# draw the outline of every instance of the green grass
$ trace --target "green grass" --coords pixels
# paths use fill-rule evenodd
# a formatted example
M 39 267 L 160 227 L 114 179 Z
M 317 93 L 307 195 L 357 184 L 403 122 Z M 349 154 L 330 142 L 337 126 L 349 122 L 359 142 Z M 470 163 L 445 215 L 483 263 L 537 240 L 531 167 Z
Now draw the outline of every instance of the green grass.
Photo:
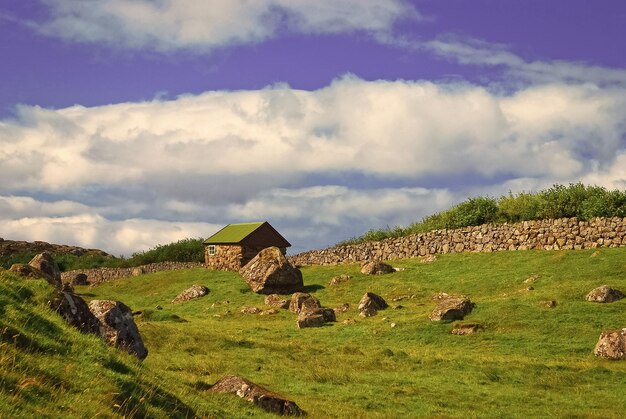
M 85 298 L 114 298 L 144 313 L 135 318 L 150 353 L 142 365 L 129 356 L 104 346 L 98 339 L 72 331 L 40 304 L 47 287 L 36 281 L 22 281 L 2 272 L 2 323 L 21 332 L 16 340 L 3 333 L 0 369 L 0 417 L 67 413 L 71 416 L 116 415 L 138 416 L 271 417 L 237 398 L 205 393 L 208 387 L 226 374 L 238 374 L 292 399 L 312 417 L 548 417 L 622 417 L 626 407 L 626 362 L 613 362 L 593 357 L 593 348 L 602 330 L 626 326 L 626 300 L 610 304 L 584 302 L 586 292 L 604 283 L 626 291 L 626 249 L 603 249 L 596 251 L 531 251 L 442 255 L 433 264 L 420 264 L 418 260 L 393 261 L 392 265 L 406 269 L 389 275 L 370 277 L 360 274 L 358 265 L 303 267 L 305 284 L 328 308 L 350 303 L 350 312 L 338 315 L 338 322 L 321 328 L 296 330 L 295 315 L 283 310 L 278 315 L 262 316 L 239 313 L 242 306 L 264 307 L 263 296 L 249 292 L 238 274 L 200 269 L 159 273 L 115 281 L 93 288 L 78 288 Z M 440 291 L 468 294 L 477 306 L 465 321 L 481 323 L 486 329 L 472 336 L 450 335 L 454 323 L 433 323 L 427 319 L 434 306 L 431 295 Z M 359 318 L 356 306 L 366 290 L 382 295 L 392 307 L 371 318 Z M 182 290 L 195 283 L 210 287 L 208 296 L 178 306 L 169 302 Z M 333 276 L 344 273 L 354 276 L 352 280 L 333 287 L 327 285 Z M 530 292 L 524 281 L 532 275 L 539 276 Z M 557 308 L 543 308 L 541 300 L 557 300 Z M 404 295 L 415 297 L 393 303 L 391 298 Z M 33 378 L 37 384 L 20 387 L 26 378 Z M 356 319 L 354 326 L 341 324 L 344 319 Z M 87 396 L 90 403 L 77 402 Z

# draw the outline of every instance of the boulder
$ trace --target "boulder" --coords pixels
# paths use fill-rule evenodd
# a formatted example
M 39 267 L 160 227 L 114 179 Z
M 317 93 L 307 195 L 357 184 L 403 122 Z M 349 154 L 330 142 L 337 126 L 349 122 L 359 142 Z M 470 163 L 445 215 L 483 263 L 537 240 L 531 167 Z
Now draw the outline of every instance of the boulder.
M 64 288 L 64 291 L 58 291 L 53 299 L 48 303 L 51 309 L 59 313 L 67 323 L 76 328 L 83 333 L 88 333 L 99 334 L 99 321 L 90 310 L 88 305 L 83 299 Z
M 88 277 L 86 274 L 82 273 L 77 273 L 77 274 L 73 276 L 69 282 L 71 286 L 82 285 L 88 285 Z
M 255 384 L 250 381 L 238 376 L 225 376 L 210 388 L 208 391 L 214 393 L 224 393 L 236 395 L 243 399 L 256 405 L 268 412 L 280 415 L 300 416 L 306 414 L 297 405 L 296 403 Z
M 330 286 L 334 286 L 339 284 L 345 282 L 349 281 L 352 277 L 349 275 L 345 274 L 341 274 L 332 278 L 329 284 Z
M 604 285 L 594 289 L 587 294 L 585 298 L 588 301 L 603 303 L 610 303 L 624 298 L 624 294 L 620 291 L 612 288 L 607 285 Z
M 202 297 L 208 294 L 210 290 L 206 286 L 200 285 L 193 285 L 187 289 L 182 292 L 172 300 L 172 303 L 176 304 L 188 301 L 194 299 Z
M 382 297 L 377 295 L 373 293 L 367 292 L 362 298 L 359 303 L 358 308 L 362 317 L 368 317 L 376 315 L 378 310 L 387 309 L 388 305 Z
M 131 274 L 133 276 L 139 276 L 145 273 L 143 267 L 139 266 L 141 267 L 136 267 L 132 269 Z
M 602 333 L 594 349 L 594 354 L 597 356 L 614 360 L 626 359 L 626 328 L 619 329 L 621 330 L 606 331 Z
M 390 265 L 380 261 L 368 261 L 363 264 L 361 269 L 361 273 L 369 275 L 386 274 L 390 273 L 395 272 L 395 269 Z
M 123 349 L 143 360 L 148 354 L 133 318 L 131 309 L 119 301 L 105 300 L 92 300 L 89 304 L 89 309 L 100 322 L 99 333 L 109 345 Z
M 303 281 L 301 271 L 292 265 L 283 254 L 279 248 L 275 247 L 269 247 L 260 252 L 247 264 L 241 268 L 239 272 L 254 292 L 262 294 L 289 294 L 303 290 Z
M 321 308 L 321 305 L 318 299 L 314 297 L 307 293 L 296 292 L 292 296 L 291 301 L 289 306 L 289 310 L 295 313 L 299 313 L 302 311 L 311 311 L 318 308 Z
M 290 304 L 290 300 L 286 299 L 281 296 L 277 294 L 271 294 L 267 296 L 266 296 L 264 301 L 265 305 L 276 308 L 287 309 L 288 309 Z
M 34 257 L 29 263 L 28 265 L 36 269 L 44 274 L 44 278 L 51 284 L 60 289 L 61 287 L 61 276 L 60 271 L 58 266 L 54 260 L 51 254 L 47 252 L 42 252 Z
M 301 311 L 298 315 L 296 322 L 297 328 L 300 329 L 310 327 L 319 327 L 323 326 L 326 322 L 336 322 L 336 316 L 334 310 L 329 308 L 316 308 L 311 310 L 305 311 Z
M 27 278 L 40 279 L 44 278 L 44 274 L 40 271 L 36 269 L 29 265 L 18 263 L 19 264 L 14 264 L 8 269 L 21 277 Z
M 468 298 L 462 297 L 448 297 L 440 300 L 429 318 L 433 321 L 446 321 L 463 320 L 465 316 L 471 312 L 475 304 L 471 302 Z

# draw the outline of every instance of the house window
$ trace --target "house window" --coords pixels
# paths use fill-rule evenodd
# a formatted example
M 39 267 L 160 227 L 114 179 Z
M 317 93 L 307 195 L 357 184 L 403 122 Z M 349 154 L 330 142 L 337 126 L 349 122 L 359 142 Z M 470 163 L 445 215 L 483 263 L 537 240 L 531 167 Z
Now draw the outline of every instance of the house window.
M 216 246 L 214 245 L 209 245 L 208 248 L 208 255 L 212 256 L 215 255 L 216 251 Z

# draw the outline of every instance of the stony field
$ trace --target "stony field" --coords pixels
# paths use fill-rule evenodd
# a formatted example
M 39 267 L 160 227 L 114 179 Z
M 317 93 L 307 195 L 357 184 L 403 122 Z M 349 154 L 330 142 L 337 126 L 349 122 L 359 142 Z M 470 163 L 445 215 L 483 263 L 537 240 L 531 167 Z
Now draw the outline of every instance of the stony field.
M 585 302 L 586 293 L 604 283 L 626 291 L 626 248 L 611 249 L 448 254 L 426 264 L 417 259 L 391 261 L 400 271 L 375 277 L 361 274 L 359 265 L 302 267 L 306 290 L 319 299 L 323 306 L 333 308 L 348 304 L 349 310 L 337 313 L 337 321 L 318 328 L 296 329 L 296 314 L 281 309 L 275 314 L 246 314 L 267 311 L 263 296 L 252 293 L 238 274 L 197 269 L 148 274 L 90 287 L 75 287 L 85 299 L 121 299 L 136 312 L 135 319 L 149 353 L 144 362 L 106 346 L 95 336 L 83 335 L 65 325 L 56 314 L 42 306 L 51 288 L 44 281 L 19 279 L 8 272 L 0 272 L 0 345 L 0 417 L 66 416 L 79 417 L 151 416 L 156 417 L 275 417 L 233 396 L 213 394 L 206 391 L 224 375 L 237 374 L 293 400 L 312 417 L 571 417 L 622 417 L 626 407 L 626 361 L 604 360 L 593 355 L 594 346 L 603 330 L 626 327 L 626 299 L 607 304 Z M 435 322 L 428 319 L 436 305 L 431 296 L 441 292 L 467 295 L 476 305 L 463 321 Z M 382 296 L 390 306 L 373 317 L 361 318 L 356 306 L 366 291 Z M 206 296 L 180 304 L 170 303 L 183 290 L 197 283 L 210 289 Z M 470 323 L 482 326 L 475 334 L 461 336 L 450 333 L 456 325 Z M 353 278 L 330 286 L 333 277 L 344 274 Z M 544 302 L 557 301 L 552 308 Z

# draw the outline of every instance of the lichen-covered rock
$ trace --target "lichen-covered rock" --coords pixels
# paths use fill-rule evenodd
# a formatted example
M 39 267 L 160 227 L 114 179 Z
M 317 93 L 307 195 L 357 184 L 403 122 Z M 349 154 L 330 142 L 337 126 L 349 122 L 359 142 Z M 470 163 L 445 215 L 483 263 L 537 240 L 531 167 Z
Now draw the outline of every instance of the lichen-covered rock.
M 585 298 L 588 301 L 603 303 L 610 303 L 624 298 L 624 294 L 620 291 L 612 288 L 607 285 L 604 285 L 594 289 L 587 294 Z
M 252 403 L 269 412 L 280 415 L 300 416 L 305 414 L 296 403 L 255 384 L 250 381 L 238 376 L 225 376 L 210 388 L 209 392 L 216 393 L 224 393 L 236 395 Z
M 99 321 L 99 333 L 109 345 L 123 349 L 143 360 L 147 356 L 148 352 L 144 345 L 141 337 L 132 315 L 131 309 L 119 301 L 105 300 L 92 300 L 89 304 L 89 309 Z
M 298 292 L 293 294 L 290 303 L 289 310 L 295 313 L 299 313 L 302 311 L 311 311 L 317 308 L 321 308 L 321 305 L 318 299 L 314 297 L 307 293 Z
M 614 360 L 626 359 L 626 328 L 612 331 L 606 331 L 602 333 L 595 347 L 594 352 L 596 356 L 602 357 Z
M 247 264 L 241 268 L 239 272 L 254 292 L 262 294 L 289 294 L 303 290 L 303 281 L 301 271 L 292 265 L 283 254 L 279 248 L 275 247 L 269 247 L 260 252 Z
M 361 269 L 361 273 L 369 275 L 373 275 L 386 274 L 390 273 L 395 272 L 395 269 L 390 265 L 380 261 L 368 261 L 363 264 Z
M 99 321 L 90 310 L 88 305 L 83 299 L 64 288 L 64 291 L 58 291 L 53 299 L 48 303 L 51 309 L 59 313 L 67 323 L 84 333 L 88 333 L 99 334 Z
M 345 274 L 341 274 L 332 278 L 329 284 L 330 286 L 334 286 L 339 284 L 345 282 L 349 281 L 352 277 L 349 275 Z
M 433 321 L 446 321 L 463 320 L 465 316 L 471 312 L 475 304 L 471 302 L 468 298 L 462 297 L 448 297 L 440 300 L 429 318 Z
M 205 286 L 201 285 L 193 285 L 187 289 L 182 292 L 172 300 L 172 303 L 177 304 L 205 296 L 209 293 L 209 289 Z
M 276 308 L 287 309 L 288 309 L 290 304 L 290 300 L 285 298 L 284 298 L 278 294 L 271 294 L 266 296 L 264 301 L 265 305 Z
M 358 308 L 362 317 L 368 317 L 373 316 L 377 314 L 378 310 L 387 309 L 388 305 L 384 299 L 380 296 L 370 292 L 366 292 L 363 296 L 359 303 Z
M 47 252 L 42 252 L 34 257 L 29 263 L 28 265 L 36 269 L 44 274 L 44 278 L 48 280 L 48 282 L 54 286 L 59 289 L 61 288 L 61 276 L 60 271 L 58 266 L 54 260 L 51 254 Z
M 335 322 L 336 318 L 335 311 L 330 308 L 317 308 L 310 310 L 304 310 L 299 313 L 297 319 L 296 324 L 298 329 L 309 327 L 319 327 L 323 325 L 328 322 Z

